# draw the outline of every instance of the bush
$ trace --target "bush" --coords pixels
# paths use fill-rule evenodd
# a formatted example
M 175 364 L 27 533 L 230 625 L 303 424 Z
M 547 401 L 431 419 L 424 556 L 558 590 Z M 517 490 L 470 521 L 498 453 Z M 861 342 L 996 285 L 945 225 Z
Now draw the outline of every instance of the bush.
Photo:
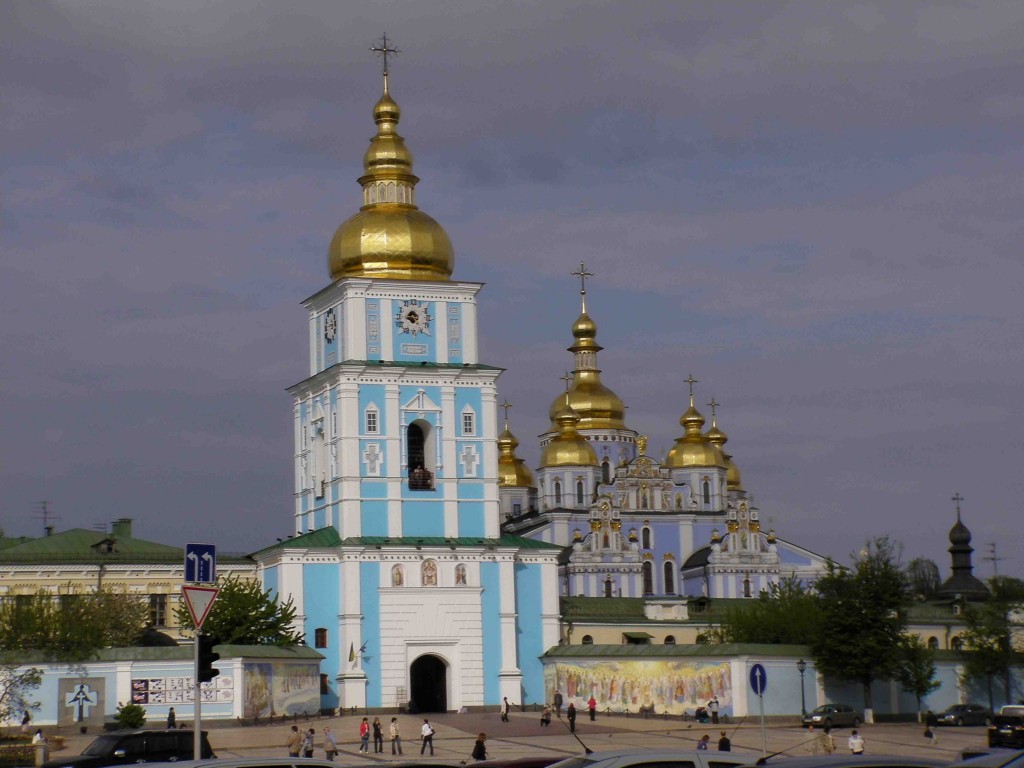
M 118 705 L 117 713 L 114 718 L 119 727 L 126 729 L 133 729 L 140 728 L 145 724 L 146 718 L 146 714 L 145 710 L 142 706 L 132 703 Z

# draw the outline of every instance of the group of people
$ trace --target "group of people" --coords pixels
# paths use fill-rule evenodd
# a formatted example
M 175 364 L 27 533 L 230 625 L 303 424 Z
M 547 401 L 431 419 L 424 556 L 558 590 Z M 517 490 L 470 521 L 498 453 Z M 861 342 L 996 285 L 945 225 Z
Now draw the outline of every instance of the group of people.
M 826 725 L 819 736 L 814 735 L 815 728 L 811 725 L 808 730 L 809 735 L 810 752 L 815 755 L 820 754 L 831 755 L 835 753 L 837 748 L 830 727 Z M 864 754 L 865 744 L 863 737 L 859 734 L 858 730 L 854 729 L 848 739 L 848 747 L 851 753 L 857 755 Z
M 731 751 L 731 741 L 725 731 L 720 731 L 720 737 L 718 741 L 718 751 L 727 752 Z M 698 750 L 705 751 L 709 749 L 710 736 L 705 734 L 698 740 L 697 747 Z
M 694 718 L 701 723 L 706 723 L 710 718 L 711 724 L 719 724 L 719 718 L 720 704 L 717 697 L 713 697 L 705 706 L 698 706 L 695 711 Z
M 315 728 L 310 728 L 306 731 L 300 731 L 298 726 L 292 725 L 286 744 L 290 757 L 297 757 L 312 758 L 314 754 L 315 742 Z M 324 727 L 323 732 L 323 746 L 327 760 L 333 761 L 339 750 L 336 738 L 329 727 Z

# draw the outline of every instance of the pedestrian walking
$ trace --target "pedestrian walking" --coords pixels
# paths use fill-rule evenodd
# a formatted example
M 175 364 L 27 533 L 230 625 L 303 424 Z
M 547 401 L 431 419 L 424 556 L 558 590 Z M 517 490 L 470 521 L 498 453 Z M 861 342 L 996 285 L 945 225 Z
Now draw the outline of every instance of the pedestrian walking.
M 704 751 L 708 750 L 709 741 L 710 737 L 708 734 L 704 734 L 700 739 L 697 744 L 697 750 Z
M 570 732 L 575 733 L 575 727 L 577 712 L 573 702 L 570 702 L 567 709 L 567 718 L 570 728 Z
M 325 727 L 323 730 L 324 748 L 327 761 L 333 761 L 339 750 L 337 743 L 336 738 L 329 727 Z
M 478 735 L 473 748 L 471 758 L 477 761 L 482 761 L 487 759 L 486 742 L 486 734 L 482 732 L 478 734 Z
M 422 742 L 421 751 L 421 756 L 425 751 L 429 745 L 430 751 L 430 755 L 433 756 L 434 754 L 433 742 L 434 730 L 425 717 L 421 730 L 421 738 Z
M 554 709 L 557 717 L 561 718 L 561 711 L 563 703 L 563 696 L 560 690 L 556 689 L 553 700 Z
M 925 737 L 929 739 L 933 747 L 938 747 L 938 729 L 939 721 L 937 716 L 930 710 L 928 710 L 925 719 L 926 727 L 924 733 Z
M 501 705 L 500 714 L 501 712 L 501 720 L 504 722 L 509 722 L 509 717 L 510 705 L 508 701 L 507 697 L 503 697 L 503 701 Z
M 176 713 L 174 707 L 170 707 L 167 716 L 166 725 L 168 729 L 172 729 L 176 728 Z
M 718 742 L 718 751 L 723 752 L 731 752 L 731 741 L 728 737 L 725 731 L 720 731 L 720 738 Z
M 540 720 L 540 724 L 543 726 L 550 726 L 551 718 L 551 706 L 545 705 L 542 711 L 542 714 Z
M 288 735 L 286 745 L 289 757 L 299 757 L 304 741 L 304 736 L 299 731 L 297 726 L 293 725 Z
M 374 753 L 383 753 L 383 727 L 379 717 L 376 716 L 372 724 L 372 728 L 374 747 Z
M 593 695 L 592 695 L 587 703 L 589 715 L 591 721 L 596 721 L 597 702 Z
M 359 731 L 360 743 L 359 752 L 364 753 L 368 753 L 368 746 L 370 731 L 369 721 L 367 717 L 363 717 L 359 727 Z
M 391 741 L 392 755 L 403 755 L 399 726 L 397 717 L 392 717 L 389 730 Z
M 719 724 L 719 702 L 717 697 L 713 697 L 708 703 L 707 708 L 711 715 L 711 720 L 712 724 Z
M 37 729 L 37 730 L 32 739 L 32 744 L 35 745 L 46 744 L 47 740 L 43 733 L 41 729 Z
M 315 728 L 309 728 L 304 737 L 303 748 L 303 757 L 309 759 L 313 757 L 314 750 Z
M 848 740 L 848 746 L 851 753 L 857 755 L 864 754 L 865 748 L 865 743 L 863 738 L 859 734 L 857 730 L 853 730 Z
M 823 754 L 827 755 L 831 755 L 835 753 L 836 747 L 834 739 L 831 733 L 831 726 L 826 725 L 819 740 Z

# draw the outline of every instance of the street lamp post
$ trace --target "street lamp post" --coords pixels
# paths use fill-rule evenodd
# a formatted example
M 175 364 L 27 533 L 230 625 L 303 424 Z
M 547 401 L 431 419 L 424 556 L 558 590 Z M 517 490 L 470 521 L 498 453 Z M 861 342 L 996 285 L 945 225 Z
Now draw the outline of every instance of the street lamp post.
M 801 677 L 801 710 L 802 716 L 806 716 L 805 690 L 804 685 L 804 676 L 807 666 L 806 662 L 801 658 L 796 665 Z

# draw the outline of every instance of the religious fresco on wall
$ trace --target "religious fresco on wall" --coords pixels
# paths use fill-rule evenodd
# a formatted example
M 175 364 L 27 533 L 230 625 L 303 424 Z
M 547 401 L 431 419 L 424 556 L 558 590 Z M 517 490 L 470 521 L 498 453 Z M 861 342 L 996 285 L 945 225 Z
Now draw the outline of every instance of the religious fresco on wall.
M 320 684 L 318 664 L 272 663 L 244 663 L 245 692 L 243 716 L 249 718 L 277 715 L 312 714 L 320 711 Z
M 561 691 L 566 705 L 572 701 L 577 708 L 584 708 L 591 695 L 597 700 L 599 710 L 665 713 L 676 715 L 691 712 L 717 696 L 722 712 L 732 711 L 732 691 L 730 664 L 651 660 L 622 662 L 604 661 L 586 661 L 545 665 L 544 669 L 546 697 L 551 702 L 556 689 Z

